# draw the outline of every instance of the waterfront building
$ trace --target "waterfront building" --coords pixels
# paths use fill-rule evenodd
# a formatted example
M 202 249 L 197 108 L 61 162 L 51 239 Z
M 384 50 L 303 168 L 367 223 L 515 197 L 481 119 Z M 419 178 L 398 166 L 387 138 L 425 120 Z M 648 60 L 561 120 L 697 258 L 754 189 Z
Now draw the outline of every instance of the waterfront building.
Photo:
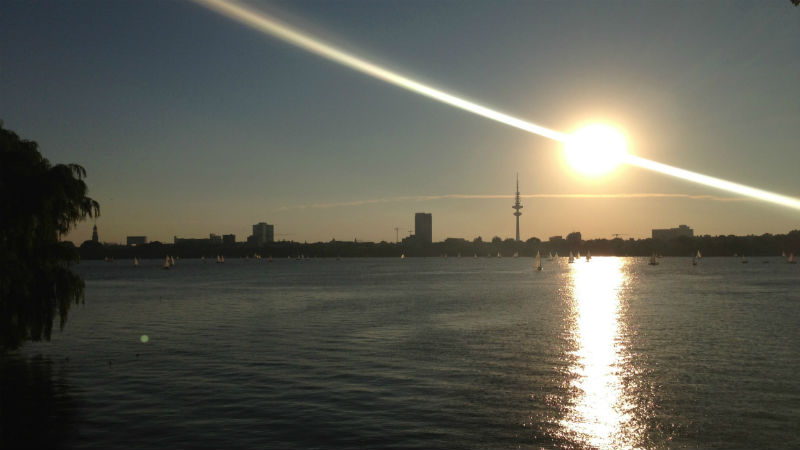
M 126 245 L 129 246 L 134 246 L 143 245 L 147 243 L 147 237 L 145 236 L 127 236 L 126 239 Z
M 432 214 L 421 212 L 415 214 L 415 241 L 420 244 L 432 244 Z
M 652 238 L 660 240 L 667 240 L 676 238 L 684 236 L 687 237 L 693 237 L 693 229 L 683 224 L 676 228 L 662 229 L 652 229 Z

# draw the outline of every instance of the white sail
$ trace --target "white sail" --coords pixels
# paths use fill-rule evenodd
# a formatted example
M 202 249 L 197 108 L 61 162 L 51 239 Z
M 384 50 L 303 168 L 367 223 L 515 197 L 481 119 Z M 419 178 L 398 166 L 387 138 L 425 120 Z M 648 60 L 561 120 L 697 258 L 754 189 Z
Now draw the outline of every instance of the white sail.
M 698 250 L 695 257 L 698 259 L 702 258 L 702 256 L 700 251 L 698 248 Z
M 535 257 L 535 266 L 537 271 L 541 271 L 542 269 L 540 253 L 537 249 L 537 253 Z
M 654 252 L 650 258 L 649 265 L 657 265 L 659 264 L 656 258 L 656 254 Z
M 797 263 L 796 262 L 794 253 L 790 253 L 788 257 L 788 263 L 793 264 Z
M 133 262 L 134 266 L 139 266 L 139 261 L 137 257 L 134 257 L 134 261 Z
M 591 260 L 591 255 L 590 251 L 587 250 L 586 260 L 587 262 Z
M 401 259 L 405 259 L 405 255 L 403 252 L 400 256 Z
M 175 264 L 175 260 L 171 255 L 170 257 L 170 266 L 174 266 Z
M 573 263 L 574 261 L 573 253 L 571 251 L 569 252 L 568 263 Z
M 162 269 L 170 269 L 169 258 L 168 254 L 165 258 L 165 261 L 163 267 L 162 265 Z
M 557 250 L 554 256 L 555 258 L 559 258 L 559 257 Z

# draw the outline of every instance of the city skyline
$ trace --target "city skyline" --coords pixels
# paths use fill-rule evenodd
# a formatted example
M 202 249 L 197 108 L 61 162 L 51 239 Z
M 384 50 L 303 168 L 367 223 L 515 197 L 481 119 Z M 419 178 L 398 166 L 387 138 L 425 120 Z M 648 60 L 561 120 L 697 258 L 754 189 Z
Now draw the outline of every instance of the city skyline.
M 433 239 L 514 236 L 513 218 L 508 215 L 509 176 L 518 171 L 524 182 L 525 213 L 520 223 L 521 240 L 580 231 L 587 237 L 648 236 L 651 229 L 690 223 L 699 235 L 783 233 L 798 228 L 798 213 L 626 167 L 598 179 L 580 176 L 566 166 L 555 143 L 510 130 L 383 85 L 258 34 L 190 3 L 122 2 L 111 6 L 86 1 L 78 4 L 9 4 L 0 22 L 4 30 L 0 120 L 24 138 L 38 141 L 43 154 L 54 162 L 75 162 L 87 168 L 91 196 L 101 202 L 100 226 L 109 242 L 122 242 L 128 234 L 164 241 L 175 235 L 205 236 L 211 229 L 246 237 L 248 225 L 266 217 L 286 234 L 275 239 L 393 241 L 396 228 L 414 229 L 409 216 L 424 209 L 438 217 Z M 455 6 L 412 2 L 375 4 L 298 2 L 251 4 L 363 55 L 503 110 L 557 129 L 572 130 L 591 119 L 614 123 L 624 130 L 635 154 L 794 196 L 798 194 L 793 171 L 800 161 L 794 147 L 800 108 L 792 95 L 800 63 L 792 56 L 799 43 L 792 4 L 671 4 L 587 5 L 579 2 L 510 4 L 498 9 L 477 2 Z M 65 238 L 77 242 L 88 239 L 93 223 L 84 223 Z

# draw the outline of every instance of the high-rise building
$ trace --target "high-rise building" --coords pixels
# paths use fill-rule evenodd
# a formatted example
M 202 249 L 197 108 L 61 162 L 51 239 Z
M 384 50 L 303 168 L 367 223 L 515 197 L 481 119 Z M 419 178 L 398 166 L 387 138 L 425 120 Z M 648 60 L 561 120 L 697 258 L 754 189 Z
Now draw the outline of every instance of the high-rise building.
M 421 213 L 415 213 L 415 238 L 418 243 L 428 244 L 432 243 L 432 213 Z
M 256 245 L 262 245 L 274 242 L 274 225 L 269 224 L 262 222 L 252 226 L 253 233 L 250 240 L 247 241 Z
M 523 214 L 520 211 L 523 207 L 520 202 L 520 196 L 518 179 L 518 175 L 517 173 L 516 184 L 516 189 L 515 202 L 512 208 L 516 211 L 512 214 L 516 217 L 516 241 L 520 241 L 519 217 Z
M 222 243 L 226 245 L 231 245 L 235 244 L 235 235 L 233 234 L 223 234 L 222 237 Z
M 97 243 L 98 241 L 99 243 L 99 238 L 97 228 L 96 224 L 95 226 L 94 224 L 92 236 L 92 241 Z
M 661 229 L 652 229 L 652 239 L 658 239 L 665 240 L 672 239 L 683 236 L 689 237 L 693 237 L 693 229 L 685 225 L 679 225 L 679 228 Z

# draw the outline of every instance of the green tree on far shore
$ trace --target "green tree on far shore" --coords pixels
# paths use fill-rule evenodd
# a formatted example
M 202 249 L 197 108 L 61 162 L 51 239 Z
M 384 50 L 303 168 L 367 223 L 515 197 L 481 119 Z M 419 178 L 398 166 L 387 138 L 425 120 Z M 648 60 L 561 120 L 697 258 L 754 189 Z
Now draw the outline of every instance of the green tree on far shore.
M 4 128 L 0 121 L 0 352 L 17 348 L 28 340 L 50 339 L 54 321 L 57 316 L 62 329 L 66 321 L 71 304 L 83 301 L 84 280 L 70 270 L 69 264 L 78 260 L 77 249 L 63 242 L 59 239 L 83 219 L 99 215 L 99 204 L 87 196 L 88 188 L 83 179 L 86 175 L 84 168 L 75 164 L 52 164 L 39 153 L 37 142 L 22 139 L 15 133 Z

